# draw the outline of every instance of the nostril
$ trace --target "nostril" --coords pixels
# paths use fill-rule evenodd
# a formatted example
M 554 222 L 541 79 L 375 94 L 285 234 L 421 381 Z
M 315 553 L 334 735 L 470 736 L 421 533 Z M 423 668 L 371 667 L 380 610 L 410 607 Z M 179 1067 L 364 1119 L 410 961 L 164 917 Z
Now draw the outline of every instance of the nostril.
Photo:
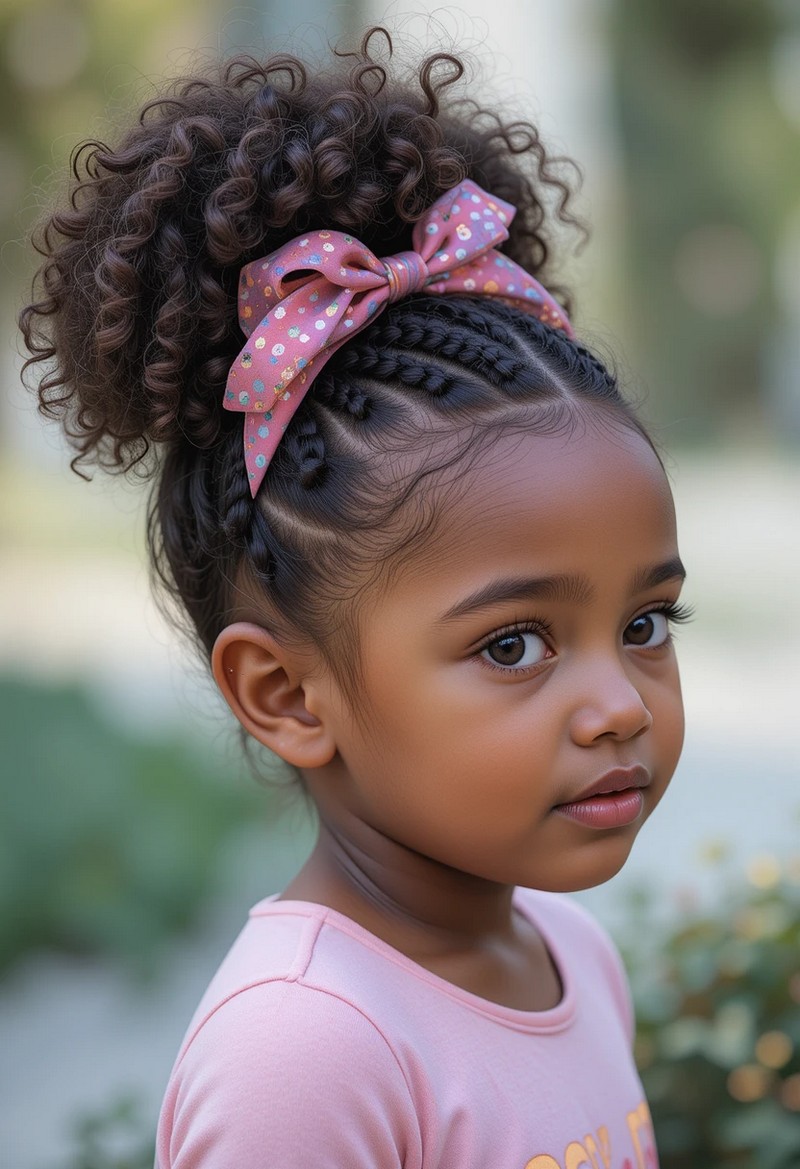
M 624 686 L 599 685 L 593 694 L 575 711 L 572 722 L 572 730 L 574 741 L 587 745 L 603 737 L 624 741 L 635 738 L 648 732 L 653 724 L 653 716 L 637 689 L 626 678 Z

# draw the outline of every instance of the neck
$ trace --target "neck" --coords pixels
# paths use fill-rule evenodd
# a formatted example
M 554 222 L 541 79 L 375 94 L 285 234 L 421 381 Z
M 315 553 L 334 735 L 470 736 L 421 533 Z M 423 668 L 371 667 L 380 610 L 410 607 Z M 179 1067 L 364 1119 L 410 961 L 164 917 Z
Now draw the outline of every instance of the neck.
M 338 910 L 396 948 L 420 961 L 458 950 L 474 949 L 488 940 L 513 936 L 512 887 L 493 883 L 449 867 L 409 849 L 360 822 L 346 831 L 322 817 L 316 845 L 307 863 L 283 893 L 283 898 L 313 901 Z

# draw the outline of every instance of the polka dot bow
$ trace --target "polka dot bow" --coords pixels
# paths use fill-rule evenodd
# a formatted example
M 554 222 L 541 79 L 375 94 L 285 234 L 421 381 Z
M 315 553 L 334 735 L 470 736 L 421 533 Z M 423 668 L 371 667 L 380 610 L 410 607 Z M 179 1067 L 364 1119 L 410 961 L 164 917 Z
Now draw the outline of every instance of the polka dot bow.
M 506 240 L 516 208 L 491 196 L 471 181 L 466 181 L 440 197 L 413 227 L 411 251 L 380 259 L 351 235 L 322 229 L 297 238 L 271 254 L 244 267 L 240 278 L 239 323 L 248 340 L 229 372 L 224 401 L 225 409 L 244 412 L 244 454 L 252 495 L 256 495 L 281 436 L 317 374 L 340 345 L 363 328 L 391 302 L 418 291 L 437 294 L 458 293 L 495 296 L 529 312 L 571 336 L 573 331 L 563 310 L 537 280 L 494 247 Z

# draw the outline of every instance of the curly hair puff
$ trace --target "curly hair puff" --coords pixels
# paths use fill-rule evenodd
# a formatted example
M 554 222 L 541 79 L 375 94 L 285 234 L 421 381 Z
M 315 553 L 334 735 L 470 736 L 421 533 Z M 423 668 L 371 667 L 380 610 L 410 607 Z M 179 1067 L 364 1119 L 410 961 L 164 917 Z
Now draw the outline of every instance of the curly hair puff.
M 432 465 L 421 465 L 410 481 L 389 485 L 380 451 L 417 447 L 420 430 L 489 423 L 520 402 L 539 403 L 539 426 L 550 426 L 571 398 L 599 399 L 632 420 L 612 377 L 586 349 L 519 312 L 474 298 L 415 296 L 398 303 L 333 357 L 292 421 L 254 505 L 241 455 L 241 418 L 220 408 L 228 370 L 242 343 L 235 309 L 240 268 L 308 229 L 322 226 L 354 233 L 379 256 L 406 249 L 412 224 L 437 197 L 467 177 L 518 208 L 504 252 L 549 284 L 553 219 L 576 224 L 569 210 L 570 191 L 532 124 L 504 120 L 452 92 L 465 67 L 457 56 L 439 53 L 422 61 L 413 80 L 399 80 L 371 55 L 375 37 L 389 34 L 372 28 L 354 54 L 336 54 L 328 72 L 313 75 L 296 56 L 233 57 L 208 75 L 183 80 L 144 107 L 137 123 L 115 148 L 89 141 L 74 151 L 70 203 L 44 223 L 35 242 L 44 259 L 34 284 L 39 298 L 22 310 L 20 324 L 30 355 L 25 368 L 44 363 L 38 391 L 41 412 L 60 419 L 77 453 L 73 464 L 157 474 L 150 512 L 150 543 L 156 575 L 184 607 L 206 652 L 234 613 L 244 583 L 259 585 L 275 627 L 313 639 L 335 665 L 335 642 L 352 628 L 346 602 L 362 568 L 409 540 L 394 521 Z

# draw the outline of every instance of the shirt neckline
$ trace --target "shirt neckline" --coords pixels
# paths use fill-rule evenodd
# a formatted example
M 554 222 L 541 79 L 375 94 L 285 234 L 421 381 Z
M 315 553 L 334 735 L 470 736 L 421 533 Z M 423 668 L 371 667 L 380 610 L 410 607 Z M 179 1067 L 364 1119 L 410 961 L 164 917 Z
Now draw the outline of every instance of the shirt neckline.
M 560 1031 L 571 1023 L 575 1015 L 577 999 L 573 976 L 562 955 L 560 946 L 547 922 L 532 903 L 538 901 L 534 891 L 517 889 L 514 894 L 513 905 L 541 935 L 559 977 L 562 989 L 561 999 L 554 1007 L 539 1011 L 530 1011 L 505 1006 L 466 990 L 433 973 L 341 912 L 318 903 L 298 900 L 278 900 L 278 893 L 257 903 L 250 912 L 250 917 L 285 916 L 298 916 L 318 921 L 320 928 L 329 927 L 345 934 L 439 992 L 470 1010 L 517 1030 L 544 1032 Z

